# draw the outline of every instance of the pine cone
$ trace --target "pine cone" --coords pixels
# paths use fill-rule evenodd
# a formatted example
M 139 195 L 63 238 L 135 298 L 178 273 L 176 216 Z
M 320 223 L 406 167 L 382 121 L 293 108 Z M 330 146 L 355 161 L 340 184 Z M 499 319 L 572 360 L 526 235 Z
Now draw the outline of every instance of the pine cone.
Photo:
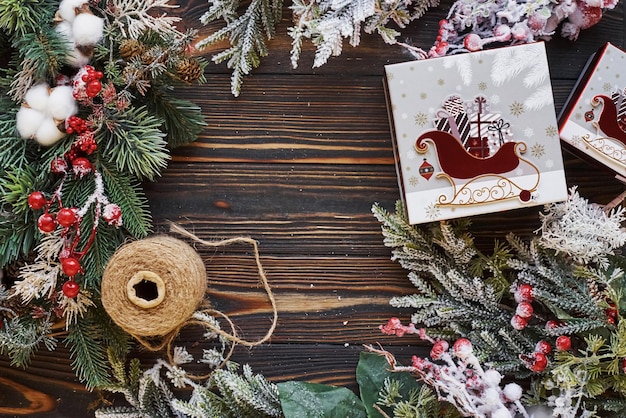
M 195 81 L 199 79 L 203 75 L 203 71 L 201 66 L 197 60 L 189 58 L 184 58 L 176 65 L 176 70 L 179 78 L 184 81 L 190 83 Z
M 127 39 L 122 41 L 119 48 L 120 56 L 126 61 L 130 60 L 135 57 L 139 56 L 146 52 L 147 48 L 145 44 L 137 40 L 131 39 Z

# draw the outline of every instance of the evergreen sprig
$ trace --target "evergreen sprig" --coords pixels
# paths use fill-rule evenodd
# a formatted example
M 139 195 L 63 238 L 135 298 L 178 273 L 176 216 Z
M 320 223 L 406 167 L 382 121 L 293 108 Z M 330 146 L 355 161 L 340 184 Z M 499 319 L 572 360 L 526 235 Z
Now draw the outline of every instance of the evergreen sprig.
M 36 32 L 41 26 L 41 22 L 50 17 L 50 11 L 54 5 L 51 1 L 45 0 L 3 0 L 0 4 L 0 29 L 2 29 L 7 33 L 13 33 L 18 37 L 27 33 Z
M 0 331 L 0 354 L 6 354 L 11 360 L 11 365 L 22 367 L 27 367 L 36 351 L 41 348 L 42 345 L 49 350 L 53 350 L 56 346 L 57 340 L 49 335 L 52 329 L 52 323 L 47 319 L 38 320 L 28 317 L 16 317 L 11 320 L 4 323 L 6 325 Z
M 228 38 L 231 46 L 223 51 L 213 56 L 212 60 L 216 63 L 227 62 L 227 67 L 233 70 L 231 78 L 231 91 L 234 96 L 239 96 L 244 76 L 249 74 L 252 69 L 259 66 L 261 58 L 268 54 L 266 40 L 270 40 L 275 34 L 275 28 L 282 16 L 282 0 L 252 0 L 242 15 L 237 15 L 236 11 L 239 1 L 211 1 L 209 9 L 201 18 L 201 22 L 206 25 L 221 19 L 226 25 L 197 43 L 197 47 L 201 49 Z
M 106 360 L 105 350 L 100 341 L 101 331 L 91 316 L 83 317 L 79 317 L 68 330 L 68 334 L 65 340 L 65 345 L 69 347 L 73 359 L 72 366 L 81 382 L 84 382 L 88 389 L 92 389 L 109 384 L 109 367 Z
M 114 112 L 110 116 L 110 124 L 114 126 L 112 130 L 101 130 L 97 135 L 98 144 L 103 144 L 102 156 L 109 161 L 114 162 L 119 172 L 127 172 L 142 179 L 154 180 L 167 165 L 167 162 L 170 158 L 165 138 L 166 134 L 159 129 L 163 122 L 144 107 L 132 108 L 125 111 Z

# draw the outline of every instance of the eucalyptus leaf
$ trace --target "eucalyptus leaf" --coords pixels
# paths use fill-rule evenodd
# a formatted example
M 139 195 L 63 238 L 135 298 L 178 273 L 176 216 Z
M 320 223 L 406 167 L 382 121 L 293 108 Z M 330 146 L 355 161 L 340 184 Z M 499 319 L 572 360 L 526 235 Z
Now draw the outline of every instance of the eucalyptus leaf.
M 365 418 L 368 417 L 361 401 L 353 392 L 346 388 L 314 383 L 294 381 L 289 381 L 278 384 L 281 405 L 285 418 Z
M 400 383 L 400 389 L 399 393 L 403 399 L 409 399 L 409 392 L 413 389 L 418 390 L 421 385 L 416 379 L 407 372 L 391 372 L 390 367 L 384 356 L 374 353 L 362 351 L 360 357 L 356 370 L 356 378 L 359 385 L 361 398 L 365 409 L 369 418 L 383 418 L 383 416 L 374 406 L 379 398 L 379 393 L 386 379 L 394 379 Z M 381 405 L 378 406 L 390 416 L 393 416 L 392 408 L 387 408 Z

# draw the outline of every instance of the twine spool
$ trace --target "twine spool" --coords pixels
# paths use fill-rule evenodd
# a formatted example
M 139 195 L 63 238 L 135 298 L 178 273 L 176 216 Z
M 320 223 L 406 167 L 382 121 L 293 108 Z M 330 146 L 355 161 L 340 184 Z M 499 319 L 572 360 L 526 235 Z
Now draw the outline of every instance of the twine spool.
M 132 242 L 119 248 L 108 262 L 102 278 L 101 289 L 101 298 L 103 306 L 113 321 L 127 332 L 141 341 L 141 337 L 163 337 L 178 331 L 203 301 L 207 285 L 206 271 L 203 261 L 193 248 L 183 241 L 167 236 L 157 236 Z

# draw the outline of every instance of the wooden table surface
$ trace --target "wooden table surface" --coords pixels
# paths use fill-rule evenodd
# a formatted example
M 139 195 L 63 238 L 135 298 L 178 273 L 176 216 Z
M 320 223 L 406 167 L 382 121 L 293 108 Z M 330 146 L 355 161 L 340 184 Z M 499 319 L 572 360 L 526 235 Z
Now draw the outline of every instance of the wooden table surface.
M 390 259 L 390 250 L 383 245 L 379 224 L 370 211 L 374 201 L 391 210 L 399 195 L 382 84 L 384 65 L 413 59 L 399 47 L 386 45 L 377 35 L 364 35 L 357 49 L 345 44 L 342 55 L 313 71 L 313 46 L 306 43 L 298 69 L 292 69 L 289 61 L 291 14 L 286 6 L 277 36 L 269 44 L 270 54 L 244 83 L 242 94 L 237 99 L 230 94 L 230 71 L 223 65 L 208 65 L 205 86 L 182 89 L 177 93 L 201 105 L 208 124 L 195 144 L 175 150 L 172 161 L 157 182 L 145 185 L 157 232 L 165 231 L 165 220 L 174 221 L 206 240 L 248 236 L 259 241 L 262 261 L 278 304 L 279 323 L 269 343 L 251 349 L 238 347 L 233 358 L 274 381 L 293 379 L 347 386 L 356 390 L 355 369 L 362 344 L 378 342 L 407 358 L 421 350 L 415 337 L 401 339 L 381 336 L 377 327 L 393 315 L 408 321 L 411 311 L 394 309 L 387 303 L 391 297 L 414 292 L 403 269 Z M 62 344 L 53 352 L 41 351 L 27 370 L 12 368 L 5 357 L 0 357 L 0 412 L 8 416 L 63 417 L 91 416 L 102 394 L 86 391 L 73 375 L 68 351 Z M 210 284 L 209 294 L 213 307 L 229 315 L 238 326 L 240 335 L 249 340 L 261 338 L 271 324 L 271 307 L 258 283 L 254 261 L 247 246 L 231 246 L 216 250 L 196 247 L 206 263 Z M 622 3 L 593 28 L 583 31 L 575 43 L 556 36 L 547 46 L 557 112 L 561 109 L 588 57 L 607 41 L 624 48 L 626 28 Z M 528 237 L 537 226 L 539 207 L 474 217 L 472 228 L 479 244 L 488 250 L 495 239 L 511 231 Z M 611 176 L 565 152 L 567 184 L 579 186 L 580 193 L 593 202 L 607 203 L 625 188 Z M 403 31 L 403 38 L 426 49 L 433 44 L 439 20 L 446 14 L 451 2 L 445 2 Z M 201 37 L 210 31 L 198 21 L 207 8 L 206 1 L 191 0 L 175 11 L 188 27 L 199 28 Z M 186 328 L 179 344 L 194 343 L 203 331 Z M 27 396 L 40 396 L 43 413 L 29 410 Z M 156 357 L 145 353 L 137 353 L 147 366 Z M 208 59 L 218 48 L 205 52 Z

